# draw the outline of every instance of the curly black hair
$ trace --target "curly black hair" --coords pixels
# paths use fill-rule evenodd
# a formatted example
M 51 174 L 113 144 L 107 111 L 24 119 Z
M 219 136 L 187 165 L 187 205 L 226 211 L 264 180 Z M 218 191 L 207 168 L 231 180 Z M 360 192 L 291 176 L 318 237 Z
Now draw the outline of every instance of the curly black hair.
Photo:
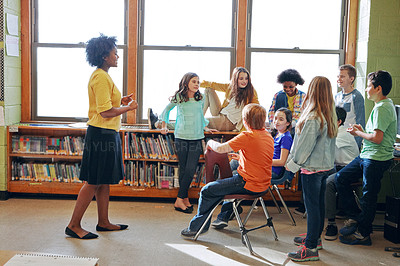
M 304 80 L 301 76 L 297 70 L 293 69 L 288 69 L 286 70 L 285 70 L 278 75 L 277 80 L 278 83 L 282 84 L 287 81 L 291 81 L 299 85 L 303 85 L 305 81 Z
M 91 66 L 95 66 L 99 68 L 103 65 L 104 59 L 104 57 L 108 56 L 112 50 L 116 47 L 117 38 L 114 36 L 109 37 L 102 34 L 99 35 L 101 36 L 93 38 L 88 41 L 86 47 L 86 60 L 89 64 Z

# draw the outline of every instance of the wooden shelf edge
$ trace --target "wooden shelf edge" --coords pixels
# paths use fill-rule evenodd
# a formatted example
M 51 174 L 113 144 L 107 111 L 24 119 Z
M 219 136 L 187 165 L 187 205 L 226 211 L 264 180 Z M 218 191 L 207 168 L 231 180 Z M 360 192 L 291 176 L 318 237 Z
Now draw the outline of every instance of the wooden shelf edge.
M 10 181 L 8 184 L 8 192 L 15 193 L 53 194 L 58 194 L 77 195 L 83 184 L 81 183 L 72 183 L 50 182 L 17 181 Z M 140 187 L 117 185 L 110 185 L 110 196 L 121 197 L 138 197 L 161 198 L 177 198 L 178 188 L 172 189 L 144 188 Z M 287 201 L 297 201 L 300 199 L 301 191 L 280 190 L 283 198 Z M 200 188 L 190 188 L 189 193 L 189 198 L 199 198 Z M 264 197 L 265 200 L 272 200 L 272 199 L 268 192 Z
M 54 159 L 77 160 L 81 160 L 82 158 L 82 156 L 78 155 L 63 155 L 49 154 L 45 154 L 27 153 L 10 153 L 9 157 L 14 157 L 33 158 Z

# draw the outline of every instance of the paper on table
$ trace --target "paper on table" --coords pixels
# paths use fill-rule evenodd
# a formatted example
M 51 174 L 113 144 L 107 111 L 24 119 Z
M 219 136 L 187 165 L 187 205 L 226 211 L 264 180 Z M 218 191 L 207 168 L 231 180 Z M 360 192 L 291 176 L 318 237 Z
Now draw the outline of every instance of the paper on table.
M 54 265 L 63 266 L 71 265 L 78 266 L 93 266 L 97 265 L 99 258 L 89 258 L 69 256 L 58 255 L 48 254 L 16 254 L 3 266 L 23 266 L 21 265 L 38 266 Z

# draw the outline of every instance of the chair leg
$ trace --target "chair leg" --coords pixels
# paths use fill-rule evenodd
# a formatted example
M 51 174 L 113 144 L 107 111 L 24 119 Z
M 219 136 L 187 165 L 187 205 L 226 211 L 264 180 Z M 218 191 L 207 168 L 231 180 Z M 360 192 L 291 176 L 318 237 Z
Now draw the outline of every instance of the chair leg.
M 224 201 L 222 200 L 218 202 L 212 210 L 205 221 L 204 222 L 193 239 L 195 241 L 196 241 L 198 237 L 206 225 L 207 223 L 211 218 L 215 210 L 220 204 L 220 203 Z
M 269 213 L 262 198 L 263 197 L 258 198 L 258 199 L 260 202 L 263 209 L 264 213 L 266 217 L 268 226 L 271 228 L 274 238 L 277 242 L 278 238 L 276 231 L 272 222 L 272 217 L 270 217 Z
M 274 190 L 276 191 L 279 197 L 281 202 L 287 213 L 287 214 L 291 220 L 292 221 L 292 225 L 296 226 L 296 223 L 293 217 L 284 200 L 280 192 L 278 187 L 275 185 L 273 185 Z
M 271 187 L 268 188 L 270 189 L 268 189 L 270 193 L 272 199 L 279 213 L 282 213 L 282 211 L 276 200 L 276 199 L 272 191 Z
M 241 233 L 242 243 L 246 245 L 249 250 L 250 254 L 254 255 L 255 254 L 253 250 L 249 239 L 247 235 L 247 231 L 243 223 L 239 213 L 237 209 L 238 204 L 239 203 L 235 200 L 233 204 L 233 210 L 235 214 L 236 219 L 238 223 L 239 227 Z M 253 202 L 254 203 L 256 200 Z
M 243 223 L 245 226 L 249 218 L 257 203 L 258 199 L 255 199 L 253 202 L 253 203 L 243 222 Z

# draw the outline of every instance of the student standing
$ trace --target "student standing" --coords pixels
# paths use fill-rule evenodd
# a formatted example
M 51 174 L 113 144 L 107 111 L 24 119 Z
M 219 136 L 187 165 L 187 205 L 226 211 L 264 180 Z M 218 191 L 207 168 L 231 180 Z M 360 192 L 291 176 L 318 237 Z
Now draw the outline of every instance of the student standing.
M 203 111 L 204 100 L 202 95 L 199 90 L 199 78 L 197 74 L 189 72 L 185 74 L 179 84 L 179 88 L 174 95 L 170 97 L 170 102 L 163 111 L 160 117 L 162 123 L 161 134 L 168 134 L 167 124 L 169 121 L 169 114 L 172 109 L 177 107 L 177 114 L 174 134 L 175 138 L 175 145 L 179 162 L 178 164 L 179 172 L 179 191 L 174 205 L 175 210 L 186 213 L 193 213 L 193 207 L 190 203 L 188 197 L 188 191 L 196 169 L 200 155 L 203 151 L 201 140 L 204 138 L 204 131 L 213 132 L 217 130 L 207 128 L 208 121 L 204 118 Z
M 397 126 L 397 119 L 395 109 L 392 100 L 387 97 L 392 87 L 392 80 L 391 76 L 388 72 L 380 70 L 375 72 L 369 73 L 367 77 L 368 83 L 366 90 L 368 99 L 374 101 L 375 105 L 371 113 L 364 131 L 361 125 L 356 124 L 352 125 L 348 130 L 353 136 L 358 136 L 364 139 L 364 144 L 361 153 L 350 163 L 347 166 L 337 173 L 335 181 L 339 196 L 347 203 L 345 209 L 351 218 L 345 222 L 345 226 L 338 231 L 342 234 L 339 238 L 342 243 L 352 245 L 371 245 L 372 243 L 370 236 L 372 232 L 372 223 L 375 217 L 377 197 L 381 187 L 381 181 L 383 174 L 390 166 L 393 159 L 394 143 L 396 138 Z M 363 181 L 363 194 L 360 199 L 361 213 L 357 208 L 350 184 L 357 181 L 362 177 Z
M 109 68 L 117 66 L 119 55 L 118 57 L 115 37 L 108 37 L 100 34 L 100 37 L 94 38 L 88 41 L 86 48 L 86 59 L 91 66 L 96 66 L 97 68 L 92 74 L 90 78 L 88 87 L 89 101 L 89 118 L 81 167 L 80 178 L 84 183 L 78 195 L 77 201 L 70 221 L 65 230 L 65 234 L 77 239 L 88 239 L 97 238 L 98 235 L 87 231 L 81 227 L 81 220 L 94 195 L 96 198 L 98 213 L 98 223 L 96 227 L 96 231 L 109 231 L 122 230 L 126 229 L 128 225 L 110 223 L 108 215 L 110 184 L 118 184 L 123 178 L 123 171 L 122 148 L 121 140 L 118 132 L 121 124 L 121 114 L 131 111 L 137 108 L 137 103 L 131 98 L 132 94 L 121 98 L 121 94 L 115 85 L 108 73 Z
M 356 69 L 351 65 L 347 64 L 339 67 L 339 73 L 337 82 L 339 87 L 341 91 L 335 95 L 335 105 L 344 108 L 347 113 L 345 122 L 344 127 L 348 128 L 350 124 L 359 124 L 363 127 L 365 127 L 365 112 L 364 99 L 360 92 L 353 87 L 356 75 Z M 355 136 L 355 139 L 358 145 L 359 149 L 361 149 L 362 142 L 362 138 L 358 136 Z
M 286 166 L 286 168 L 294 173 L 301 169 L 303 194 L 307 215 L 307 233 L 306 237 L 295 237 L 293 242 L 297 245 L 304 245 L 300 250 L 288 254 L 289 258 L 295 261 L 302 261 L 319 260 L 318 249 L 322 248 L 321 239 L 320 237 L 324 227 L 325 207 L 325 199 L 326 179 L 334 166 L 335 142 L 337 131 L 337 122 L 331 85 L 328 79 L 324 77 L 316 76 L 311 82 L 303 106 L 303 110 L 296 127 L 296 133 L 291 151 Z
M 247 104 L 243 110 L 243 121 L 247 131 L 242 132 L 237 136 L 227 142 L 221 144 L 213 140 L 209 140 L 207 144 L 207 148 L 220 153 L 226 153 L 232 151 L 239 151 L 239 162 L 238 173 L 229 178 L 220 179 L 209 183 L 201 190 L 200 194 L 198 212 L 191 221 L 188 227 L 181 231 L 182 237 L 194 237 L 200 229 L 203 224 L 214 207 L 228 194 L 257 194 L 267 190 L 270 184 L 271 169 L 273 153 L 273 140 L 271 135 L 265 130 L 266 110 L 261 106 L 257 104 Z M 229 217 L 232 212 L 232 208 L 223 211 L 225 216 Z M 204 228 L 202 233 L 206 232 L 209 228 L 210 222 Z
M 231 80 L 229 84 L 224 84 L 206 81 L 201 82 L 200 86 L 205 88 L 204 95 L 204 102 L 203 113 L 204 115 L 209 107 L 212 117 L 208 118 L 210 128 L 214 128 L 218 130 L 229 131 L 233 130 L 238 131 L 244 130 L 241 114 L 244 106 L 250 103 L 259 103 L 257 94 L 251 82 L 251 79 L 248 70 L 242 67 L 236 67 L 233 71 Z M 160 126 L 160 124 L 150 108 L 149 108 L 148 113 L 149 127 L 156 128 Z M 222 105 L 215 91 L 220 91 L 225 93 L 225 99 Z M 168 128 L 173 129 L 175 125 L 171 124 L 167 124 Z

